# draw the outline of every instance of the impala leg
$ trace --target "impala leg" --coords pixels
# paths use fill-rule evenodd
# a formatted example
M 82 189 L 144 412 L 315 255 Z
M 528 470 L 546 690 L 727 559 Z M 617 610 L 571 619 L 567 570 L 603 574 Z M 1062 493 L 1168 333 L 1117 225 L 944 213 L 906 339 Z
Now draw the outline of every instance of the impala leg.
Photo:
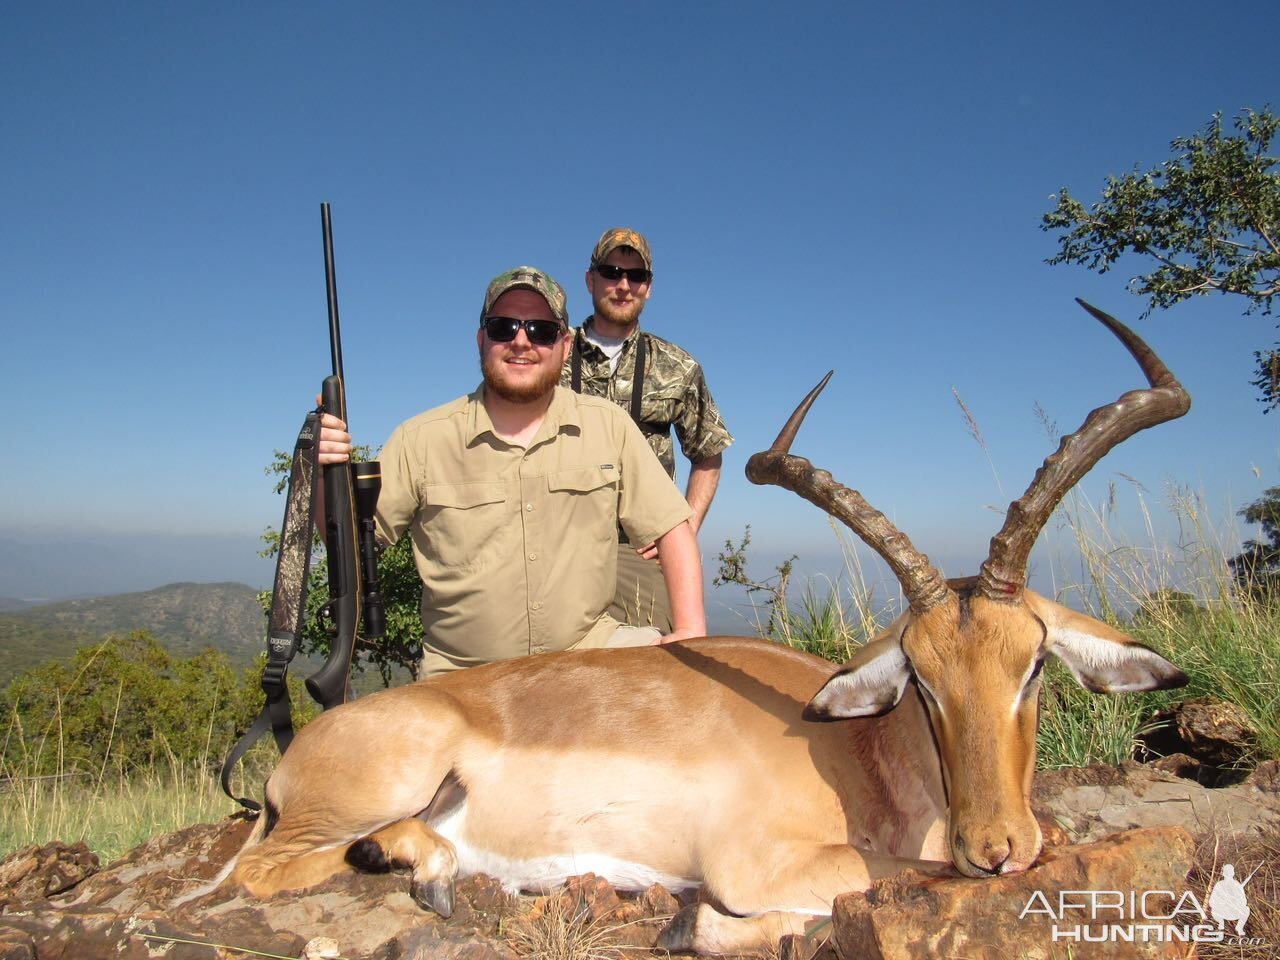
M 825 917 L 774 911 L 750 917 L 733 917 L 720 913 L 707 903 L 696 903 L 683 908 L 660 933 L 655 947 L 670 952 L 690 952 L 707 955 L 768 954 L 786 934 L 804 935 L 817 922 L 823 922 Z
M 663 931 L 659 946 L 667 950 L 717 954 L 747 952 L 774 946 L 783 934 L 804 934 L 815 918 L 829 916 L 834 898 L 840 893 L 868 889 L 873 881 L 912 868 L 928 872 L 941 872 L 949 869 L 945 863 L 907 859 L 859 850 L 844 844 L 793 843 L 764 851 L 746 850 L 744 856 L 732 858 L 706 877 L 706 889 L 736 916 L 727 916 L 702 903 L 683 909 Z
M 311 843 L 291 843 L 269 836 L 258 845 L 242 853 L 230 877 L 231 881 L 240 884 L 256 897 L 269 897 L 281 891 L 302 889 L 316 885 L 340 873 L 351 870 L 345 860 L 347 844 L 318 849 Z
M 419 905 L 447 918 L 452 914 L 454 905 L 454 883 L 458 870 L 457 855 L 453 844 L 422 821 L 415 818 L 408 818 L 392 824 L 352 844 L 346 856 L 346 861 L 360 869 L 381 873 L 394 867 L 410 868 L 412 872 L 410 894 Z

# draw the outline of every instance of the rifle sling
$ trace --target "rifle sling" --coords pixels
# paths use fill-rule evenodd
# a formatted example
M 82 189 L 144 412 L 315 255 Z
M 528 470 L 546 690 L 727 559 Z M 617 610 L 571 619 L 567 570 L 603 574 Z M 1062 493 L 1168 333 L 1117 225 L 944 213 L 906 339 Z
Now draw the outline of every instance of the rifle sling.
M 251 811 L 260 811 L 260 804 L 249 798 L 236 797 L 230 787 L 231 771 L 252 745 L 270 729 L 279 751 L 283 756 L 294 736 L 287 679 L 288 667 L 296 652 L 305 614 L 314 527 L 313 509 L 318 473 L 319 410 L 307 414 L 294 448 L 277 561 L 267 637 L 268 657 L 262 678 L 266 702 L 258 717 L 229 753 L 221 770 L 221 785 L 226 794 Z

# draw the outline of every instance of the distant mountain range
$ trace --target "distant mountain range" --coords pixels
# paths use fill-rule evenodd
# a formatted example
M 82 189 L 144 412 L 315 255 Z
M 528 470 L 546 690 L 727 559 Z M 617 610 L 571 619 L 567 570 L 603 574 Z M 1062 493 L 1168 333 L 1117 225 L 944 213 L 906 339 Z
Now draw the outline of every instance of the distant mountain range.
M 137 630 L 147 630 L 177 656 L 189 657 L 210 646 L 224 652 L 237 665 L 248 664 L 265 646 L 266 618 L 254 588 L 240 583 L 175 583 L 147 591 L 39 604 L 9 599 L 0 601 L 0 687 L 20 672 L 51 659 L 69 656 L 81 644 Z

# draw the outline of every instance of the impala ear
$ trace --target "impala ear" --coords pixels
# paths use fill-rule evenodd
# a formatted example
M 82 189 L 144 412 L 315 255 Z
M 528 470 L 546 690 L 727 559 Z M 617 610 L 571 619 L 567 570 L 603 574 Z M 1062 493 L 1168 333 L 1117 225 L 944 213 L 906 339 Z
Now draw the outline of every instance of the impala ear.
M 1168 660 L 1143 644 L 1132 641 L 1122 642 L 1086 633 L 1070 631 L 1055 638 L 1050 649 L 1065 664 L 1084 688 L 1094 693 L 1128 693 L 1181 687 L 1188 683 L 1189 677 Z
M 1048 647 L 1070 670 L 1082 687 L 1094 693 L 1125 693 L 1174 688 L 1186 685 L 1190 679 L 1178 667 L 1153 650 L 1097 619 L 1078 613 L 1026 590 L 1025 599 L 1046 626 Z
M 871 641 L 844 667 L 831 677 L 805 708 L 802 715 L 805 720 L 828 721 L 850 718 L 875 716 L 891 710 L 900 700 L 911 675 L 909 662 L 902 650 L 899 632 Z

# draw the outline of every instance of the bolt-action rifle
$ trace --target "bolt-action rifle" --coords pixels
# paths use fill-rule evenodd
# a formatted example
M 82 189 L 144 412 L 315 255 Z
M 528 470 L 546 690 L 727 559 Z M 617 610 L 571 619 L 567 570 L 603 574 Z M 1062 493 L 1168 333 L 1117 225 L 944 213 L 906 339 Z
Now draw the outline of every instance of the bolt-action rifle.
M 321 614 L 328 622 L 330 653 L 323 667 L 305 681 L 309 693 L 326 710 L 347 700 L 350 666 L 361 621 L 366 639 L 385 635 L 385 612 L 378 582 L 378 551 L 374 530 L 374 514 L 380 487 L 380 468 L 377 460 L 360 463 L 329 464 L 323 467 L 326 553 L 328 560 L 329 599 Z M 324 379 L 321 391 L 321 410 L 347 422 L 348 418 L 343 376 L 341 342 L 329 203 L 321 203 L 332 369 L 332 374 Z
M 321 203 L 331 352 L 333 371 L 322 383 L 320 407 L 307 415 L 294 448 L 268 627 L 268 657 L 261 683 L 267 702 L 256 720 L 231 751 L 223 765 L 221 780 L 224 791 L 252 811 L 260 807 L 255 800 L 235 797 L 230 787 L 231 770 L 252 744 L 270 729 L 282 755 L 294 737 L 286 678 L 288 665 L 297 651 L 305 616 L 318 470 L 318 451 L 321 413 L 332 413 L 345 422 L 348 416 L 343 377 L 339 320 L 329 204 Z M 348 700 L 350 667 L 361 623 L 366 639 L 385 635 L 385 613 L 379 585 L 374 517 L 380 486 L 379 462 L 327 464 L 323 467 L 324 533 L 328 563 L 329 597 L 320 614 L 326 622 L 330 648 L 326 663 L 305 682 L 308 692 L 326 710 Z

